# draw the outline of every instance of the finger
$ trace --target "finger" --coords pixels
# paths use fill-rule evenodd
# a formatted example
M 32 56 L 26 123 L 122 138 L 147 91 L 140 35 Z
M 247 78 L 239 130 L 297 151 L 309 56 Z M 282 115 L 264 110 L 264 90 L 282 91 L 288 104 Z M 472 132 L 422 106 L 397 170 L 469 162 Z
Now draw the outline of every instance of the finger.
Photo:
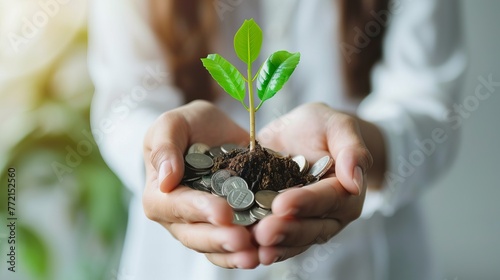
M 335 177 L 329 177 L 319 181 L 316 183 L 299 188 L 288 190 L 278 195 L 273 202 L 272 207 L 273 214 L 280 216 L 311 217 L 315 218 L 320 217 L 338 217 L 338 211 L 343 210 L 343 205 L 352 201 L 362 199 L 362 197 L 350 195 L 339 182 Z M 350 209 L 353 216 L 359 213 Z M 345 219 L 353 219 L 357 217 L 351 217 L 349 214 Z
M 177 109 L 163 114 L 156 120 L 154 125 L 147 131 L 144 141 L 144 160 L 146 164 L 147 181 L 159 188 L 163 192 L 169 192 L 175 188 L 180 182 L 184 173 L 183 153 L 187 146 L 189 137 L 189 130 L 187 122 L 181 113 Z
M 248 133 L 232 121 L 222 112 L 213 105 L 208 102 L 202 101 L 195 101 L 186 105 L 162 114 L 145 136 L 145 145 L 144 154 L 149 182 L 153 183 L 155 180 L 161 191 L 168 192 L 177 186 L 181 180 L 184 173 L 184 159 L 183 155 L 189 144 L 197 142 L 201 142 L 211 146 L 226 143 L 237 143 L 248 142 Z
M 319 243 L 324 243 L 339 232 L 343 227 L 339 221 L 335 219 L 321 219 L 317 218 L 299 219 L 293 219 L 271 215 L 260 221 L 254 230 L 255 239 L 260 246 L 280 246 L 299 247 L 311 245 Z
M 352 194 L 359 195 L 366 189 L 366 183 L 364 177 L 367 171 L 373 164 L 373 160 L 371 155 L 363 140 L 357 120 L 353 117 L 343 114 L 332 114 L 326 123 L 328 144 L 328 148 L 336 162 L 335 169 L 336 175 L 344 188 Z
M 280 117 L 267 125 L 259 131 L 258 138 L 260 143 L 265 146 L 277 151 L 283 151 L 294 155 L 303 154 L 306 149 L 307 152 L 306 158 L 311 161 L 316 160 L 325 155 L 329 154 L 325 140 L 323 122 L 316 119 L 316 113 L 323 111 L 328 108 L 324 105 L 308 104 L 297 108 L 287 114 Z M 319 118 L 322 119 L 321 115 Z
M 263 247 L 259 247 L 259 259 L 261 264 L 266 265 L 270 265 L 274 263 L 283 261 L 300 254 L 306 251 L 311 246 L 293 247 L 278 247 L 274 246 L 268 247 L 261 246 Z
M 162 223 L 184 223 L 207 222 L 216 225 L 231 225 L 233 217 L 232 210 L 225 200 L 205 192 L 194 190 L 184 186 L 177 188 L 169 193 L 163 193 L 157 188 L 151 186 L 147 186 L 143 194 L 143 206 L 145 214 L 150 219 Z
M 218 146 L 227 143 L 235 143 L 243 146 L 247 146 L 249 142 L 249 136 L 248 132 L 235 123 L 226 115 L 211 103 L 204 101 L 194 101 L 189 104 L 189 109 L 185 111 L 184 117 L 189 125 L 189 143 L 201 142 L 211 146 Z
M 216 265 L 224 268 L 228 268 L 251 269 L 255 268 L 260 264 L 259 261 L 258 250 L 255 248 L 249 250 L 232 253 L 220 253 L 206 254 L 207 259 Z
M 220 227 L 205 223 L 188 224 L 174 223 L 165 227 L 170 231 L 170 233 L 185 246 L 198 252 L 203 253 L 221 253 L 245 251 L 256 247 L 252 243 L 252 238 L 250 232 L 243 227 L 237 226 L 230 226 Z

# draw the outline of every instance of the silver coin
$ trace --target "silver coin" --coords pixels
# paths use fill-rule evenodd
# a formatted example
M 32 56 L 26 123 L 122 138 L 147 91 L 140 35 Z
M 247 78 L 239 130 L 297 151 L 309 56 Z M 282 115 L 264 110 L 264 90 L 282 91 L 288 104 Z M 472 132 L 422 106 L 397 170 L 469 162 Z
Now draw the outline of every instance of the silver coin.
M 271 211 L 267 209 L 264 209 L 260 207 L 256 206 L 254 206 L 250 211 L 250 215 L 255 218 L 255 219 L 260 220 L 267 216 L 271 214 Z
M 255 201 L 258 205 L 260 207 L 264 209 L 271 209 L 272 203 L 275 198 L 278 194 L 279 193 L 274 191 L 268 190 L 260 190 L 262 191 L 258 191 L 255 195 Z
M 210 169 L 213 165 L 213 161 L 209 156 L 202 154 L 197 153 L 193 153 L 185 156 L 185 160 L 188 165 L 196 169 Z
M 224 154 L 220 147 L 212 147 L 214 148 L 209 148 L 211 149 L 207 152 L 213 157 L 220 157 L 224 155 Z
M 192 174 L 196 175 L 200 177 L 204 175 L 208 175 L 209 174 L 211 170 L 209 169 L 200 169 L 194 168 L 186 164 L 185 167 L 185 174 Z
M 192 144 L 188 150 L 188 154 L 197 153 L 201 154 L 205 154 L 211 148 L 207 145 L 202 143 L 194 143 L 193 146 Z
M 224 144 L 220 147 L 222 151 L 223 152 L 227 154 L 237 149 L 240 149 L 239 145 L 230 143 L 226 144 Z
M 191 188 L 193 189 L 201 191 L 210 192 L 211 192 L 210 189 L 205 187 L 202 182 L 202 179 L 198 179 L 200 180 L 197 180 L 193 182 L 192 181 Z
M 200 177 L 192 176 L 194 177 L 183 177 L 182 180 L 184 183 L 190 183 L 200 179 L 202 178 Z
M 206 188 L 211 189 L 211 180 L 212 176 L 213 175 L 210 174 L 202 176 L 202 180 L 201 182 Z
M 309 171 L 309 174 L 314 176 L 315 177 L 320 178 L 330 169 L 333 164 L 334 160 L 329 156 L 325 156 L 321 158 L 314 164 L 313 165 Z
M 248 189 L 248 185 L 245 180 L 240 177 L 234 176 L 236 177 L 231 177 L 229 178 L 223 183 L 222 188 L 222 194 L 225 196 L 227 196 L 232 190 L 240 188 Z
M 249 209 L 254 203 L 254 194 L 250 190 L 242 188 L 238 188 L 231 191 L 227 196 L 227 201 L 230 206 L 236 211 L 243 211 Z
M 227 179 L 231 177 L 231 173 L 227 170 L 223 169 L 219 170 L 213 174 L 211 180 L 212 192 L 218 196 L 223 196 L 222 189 L 223 184 Z
M 233 224 L 238 225 L 244 226 L 248 226 L 254 224 L 257 220 L 250 215 L 249 211 L 245 211 L 239 212 L 235 211 L 233 214 Z
M 210 192 L 211 194 L 218 197 L 225 198 L 224 196 L 215 192 L 214 189 L 211 189 Z
M 182 181 L 185 182 L 192 182 L 198 180 L 203 176 L 210 173 L 210 170 L 200 171 L 195 171 L 191 170 L 186 164 Z
M 299 155 L 292 158 L 292 160 L 296 162 L 298 164 L 300 172 L 301 173 L 303 174 L 304 173 L 308 170 L 309 166 L 309 164 L 305 157 L 301 155 Z

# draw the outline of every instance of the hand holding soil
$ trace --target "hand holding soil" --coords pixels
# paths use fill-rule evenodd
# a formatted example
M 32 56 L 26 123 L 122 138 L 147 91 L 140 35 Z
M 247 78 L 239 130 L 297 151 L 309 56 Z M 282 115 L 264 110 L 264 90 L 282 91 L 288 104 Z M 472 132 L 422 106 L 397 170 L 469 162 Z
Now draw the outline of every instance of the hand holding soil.
M 356 119 L 345 114 L 336 111 L 323 104 L 307 104 L 296 109 L 270 124 L 260 132 L 259 137 L 261 145 L 277 150 L 305 156 L 309 162 L 314 162 L 324 155 L 331 155 L 335 161 L 335 166 L 318 182 L 313 184 L 283 192 L 273 201 L 272 210 L 273 214 L 260 221 L 253 229 L 254 236 L 259 246 L 259 259 L 262 264 L 270 264 L 277 260 L 281 261 L 294 256 L 308 249 L 311 245 L 326 242 L 352 221 L 359 217 L 363 205 L 366 188 L 366 171 L 371 167 L 372 159 L 361 136 Z
M 143 205 L 146 216 L 150 219 L 159 223 L 186 247 L 205 254 L 214 264 L 224 267 L 254 267 L 259 264 L 257 248 L 252 241 L 253 237 L 247 228 L 233 225 L 233 211 L 226 201 L 209 193 L 199 191 L 179 185 L 184 174 L 184 155 L 191 143 L 202 142 L 212 146 L 219 146 L 225 143 L 246 143 L 248 139 L 248 133 L 236 124 L 217 108 L 210 103 L 202 101 L 196 101 L 165 113 L 156 120 L 147 132 L 144 142 L 144 157 L 146 169 L 146 184 L 143 195 Z M 167 233 L 166 238 L 170 238 Z
M 184 155 L 190 144 L 197 142 L 205 143 L 210 146 L 219 146 L 225 143 L 245 143 L 249 135 L 210 103 L 198 101 L 163 114 L 150 129 L 145 139 L 145 156 L 147 180 L 143 198 L 143 203 L 146 215 L 164 226 L 176 238 L 189 248 L 206 254 L 207 258 L 218 266 L 248 268 L 271 263 L 277 259 L 283 260 L 301 253 L 313 244 L 325 242 L 349 223 L 358 217 L 361 211 L 366 185 L 363 174 L 355 179 L 357 166 L 366 171 L 372 162 L 359 134 L 355 120 L 348 116 L 337 112 L 322 104 L 305 104 L 281 118 L 287 118 L 287 124 L 280 127 L 272 123 L 261 132 L 259 139 L 262 146 L 281 151 L 303 155 L 312 163 L 321 157 L 330 154 L 335 160 L 335 166 L 317 183 L 286 191 L 277 196 L 272 205 L 272 214 L 263 219 L 253 228 L 232 225 L 233 211 L 224 199 L 205 192 L 194 190 L 184 186 L 178 186 L 184 174 Z M 355 180 L 360 184 L 361 193 L 358 197 L 358 189 Z M 257 240 L 258 246 L 253 243 L 253 239 Z

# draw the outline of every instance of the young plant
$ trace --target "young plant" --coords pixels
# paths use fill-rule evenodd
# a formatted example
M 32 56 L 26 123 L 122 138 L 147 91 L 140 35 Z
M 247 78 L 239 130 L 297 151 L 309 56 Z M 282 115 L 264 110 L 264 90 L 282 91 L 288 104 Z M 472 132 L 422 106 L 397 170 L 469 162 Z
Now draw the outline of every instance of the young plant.
M 260 108 L 265 101 L 271 98 L 282 88 L 294 71 L 300 60 L 300 53 L 292 53 L 282 50 L 274 53 L 270 55 L 257 72 L 253 76 L 252 68 L 252 64 L 258 57 L 260 53 L 263 39 L 262 30 L 254 20 L 245 20 L 234 36 L 234 49 L 237 55 L 247 66 L 246 77 L 233 65 L 221 56 L 217 54 L 210 54 L 205 58 L 201 59 L 204 66 L 219 85 L 231 96 L 240 102 L 250 115 L 250 151 L 253 151 L 255 147 L 255 114 Z M 257 92 L 260 102 L 257 107 L 254 104 L 254 89 L 253 84 L 256 79 L 256 84 Z M 245 104 L 246 88 L 248 91 L 248 106 Z

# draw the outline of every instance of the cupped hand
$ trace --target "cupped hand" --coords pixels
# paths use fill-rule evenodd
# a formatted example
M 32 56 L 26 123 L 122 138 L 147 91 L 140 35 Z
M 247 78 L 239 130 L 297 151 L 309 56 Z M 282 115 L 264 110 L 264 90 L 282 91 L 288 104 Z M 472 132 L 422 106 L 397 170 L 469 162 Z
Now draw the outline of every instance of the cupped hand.
M 253 268 L 259 264 L 257 247 L 253 244 L 251 232 L 244 227 L 232 225 L 233 211 L 224 199 L 179 185 L 184 173 L 184 154 L 187 148 L 191 144 L 199 142 L 212 146 L 216 146 L 226 143 L 240 143 L 247 142 L 249 138 L 248 133 L 236 124 L 222 112 L 208 102 L 196 101 L 162 114 L 149 129 L 144 140 L 144 158 L 146 169 L 146 184 L 143 196 L 143 206 L 147 217 L 161 224 L 177 239 L 187 247 L 199 252 L 205 253 L 207 258 L 216 265 L 228 268 Z
M 358 218 L 361 213 L 367 184 L 365 174 L 372 164 L 372 157 L 365 144 L 360 131 L 358 120 L 353 117 L 334 110 L 323 104 L 314 103 L 301 106 L 271 123 L 260 132 L 258 137 L 261 145 L 279 151 L 284 151 L 293 155 L 304 155 L 312 164 L 322 156 L 329 155 L 334 158 L 335 164 L 319 182 L 306 186 L 285 191 L 276 197 L 273 202 L 272 209 L 273 214 L 260 221 L 253 229 L 256 241 L 259 245 L 259 259 L 262 264 L 270 264 L 277 261 L 281 261 L 302 253 L 312 245 L 326 242 L 352 221 Z

